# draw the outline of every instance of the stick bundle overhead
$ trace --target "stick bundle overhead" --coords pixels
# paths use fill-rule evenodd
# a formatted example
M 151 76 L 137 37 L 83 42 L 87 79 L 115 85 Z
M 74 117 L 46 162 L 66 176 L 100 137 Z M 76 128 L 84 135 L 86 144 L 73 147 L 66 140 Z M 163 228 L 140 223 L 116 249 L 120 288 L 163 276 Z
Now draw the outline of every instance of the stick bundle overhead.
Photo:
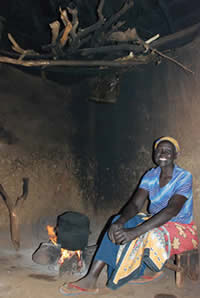
M 49 44 L 40 45 L 40 50 L 32 49 L 24 49 L 17 40 L 16 36 L 12 36 L 11 32 L 7 32 L 8 39 L 11 45 L 12 51 L 5 50 L 0 48 L 0 63 L 6 63 L 20 66 L 46 69 L 50 66 L 77 67 L 95 67 L 100 71 L 101 67 L 112 68 L 119 68 L 126 71 L 138 64 L 145 64 L 161 58 L 165 59 L 177 65 L 187 72 L 193 73 L 191 70 L 173 58 L 162 52 L 167 49 L 166 44 L 180 44 L 184 37 L 189 38 L 194 38 L 199 31 L 200 27 L 199 22 L 172 34 L 165 36 L 160 36 L 158 27 L 158 32 L 146 40 L 139 35 L 133 21 L 132 26 L 128 21 L 127 13 L 135 11 L 136 7 L 136 0 L 126 0 L 122 1 L 122 5 L 117 11 L 113 9 L 113 14 L 109 15 L 105 15 L 105 10 L 106 4 L 105 0 L 99 0 L 96 9 L 93 13 L 96 17 L 96 20 L 93 24 L 83 27 L 80 17 L 82 12 L 80 7 L 68 4 L 68 7 L 54 7 L 57 19 L 49 23 L 50 35 Z M 151 32 L 151 24 L 149 24 L 149 32 Z M 91 4 L 91 10 L 95 9 Z

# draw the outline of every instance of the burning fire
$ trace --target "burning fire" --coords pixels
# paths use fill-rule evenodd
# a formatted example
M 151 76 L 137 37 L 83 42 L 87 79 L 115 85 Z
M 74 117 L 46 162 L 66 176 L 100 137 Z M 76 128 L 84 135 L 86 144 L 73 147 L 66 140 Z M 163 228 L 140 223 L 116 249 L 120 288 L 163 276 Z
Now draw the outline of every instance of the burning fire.
M 59 260 L 58 263 L 62 265 L 63 264 L 65 259 L 69 259 L 75 255 L 76 255 L 78 259 L 78 263 L 80 264 L 81 260 L 81 252 L 80 250 L 72 251 L 65 249 L 61 248 L 61 255 Z M 49 238 L 52 243 L 57 246 L 57 237 L 55 233 L 54 228 L 53 226 L 47 225 L 46 230 L 47 228 Z

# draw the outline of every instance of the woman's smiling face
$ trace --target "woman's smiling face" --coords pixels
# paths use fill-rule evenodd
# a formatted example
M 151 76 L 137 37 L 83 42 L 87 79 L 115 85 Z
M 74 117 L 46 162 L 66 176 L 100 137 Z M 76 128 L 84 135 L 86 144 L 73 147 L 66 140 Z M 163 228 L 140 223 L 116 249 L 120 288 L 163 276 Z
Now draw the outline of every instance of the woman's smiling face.
M 168 141 L 161 141 L 155 150 L 154 153 L 154 159 L 156 164 L 161 167 L 165 167 L 168 166 L 173 165 L 174 160 L 176 159 L 177 155 L 174 145 Z

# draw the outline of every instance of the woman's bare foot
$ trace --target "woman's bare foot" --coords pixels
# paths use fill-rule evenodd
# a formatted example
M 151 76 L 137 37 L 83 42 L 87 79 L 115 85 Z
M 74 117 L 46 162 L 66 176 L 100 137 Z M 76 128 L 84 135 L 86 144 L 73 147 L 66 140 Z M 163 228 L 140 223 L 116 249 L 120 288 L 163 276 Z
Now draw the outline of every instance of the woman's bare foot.
M 72 282 L 69 283 L 69 288 L 71 283 L 72 284 L 84 289 L 96 289 L 97 287 L 97 278 L 94 277 L 89 274 L 89 275 L 86 276 L 79 280 Z
M 74 282 L 72 282 L 68 284 L 70 288 L 70 284 L 73 285 L 74 285 L 83 289 L 96 289 L 97 287 L 97 281 L 100 274 L 102 270 L 105 265 L 105 263 L 99 260 L 95 260 L 92 264 L 87 275 L 79 280 Z

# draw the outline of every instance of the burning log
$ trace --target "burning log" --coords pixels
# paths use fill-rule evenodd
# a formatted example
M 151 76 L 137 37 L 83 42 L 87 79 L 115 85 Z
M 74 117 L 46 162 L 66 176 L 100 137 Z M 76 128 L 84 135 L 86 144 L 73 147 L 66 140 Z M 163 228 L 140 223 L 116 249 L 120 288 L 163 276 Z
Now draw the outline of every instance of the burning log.
M 20 247 L 20 219 L 19 214 L 20 216 L 20 210 L 22 207 L 27 197 L 28 193 L 28 185 L 29 179 L 27 178 L 23 178 L 23 191 L 21 196 L 17 198 L 15 202 L 9 197 L 7 193 L 4 189 L 2 185 L 0 183 L 0 193 L 8 209 L 9 213 L 10 221 L 10 225 L 11 239 L 14 246 L 17 251 Z

